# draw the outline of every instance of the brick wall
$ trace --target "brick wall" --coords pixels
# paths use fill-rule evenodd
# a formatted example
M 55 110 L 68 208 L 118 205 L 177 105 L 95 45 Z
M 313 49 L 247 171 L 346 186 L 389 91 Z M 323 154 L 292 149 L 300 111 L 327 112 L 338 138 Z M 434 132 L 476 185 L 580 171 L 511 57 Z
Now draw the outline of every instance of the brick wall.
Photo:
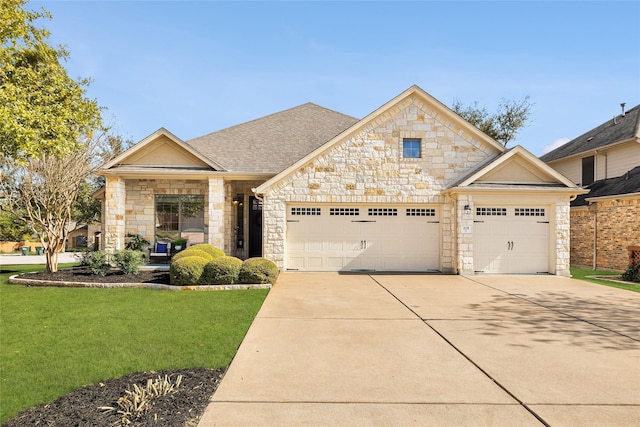
M 597 235 L 596 252 L 596 269 L 625 270 L 628 264 L 628 254 L 627 247 L 640 245 L 640 199 L 629 199 L 625 200 L 607 200 L 591 205 L 589 210 L 572 209 L 571 214 L 571 265 L 593 267 L 593 255 L 594 221 L 596 224 L 595 231 Z

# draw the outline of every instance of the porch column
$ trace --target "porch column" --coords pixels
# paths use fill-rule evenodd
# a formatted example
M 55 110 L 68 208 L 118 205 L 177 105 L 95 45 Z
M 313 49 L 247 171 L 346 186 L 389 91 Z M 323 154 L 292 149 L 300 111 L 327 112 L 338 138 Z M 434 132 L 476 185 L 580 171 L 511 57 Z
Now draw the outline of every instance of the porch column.
M 105 201 L 104 205 L 105 209 L 103 217 L 104 225 L 104 249 L 109 252 L 124 249 L 125 225 L 125 211 L 126 193 L 125 180 L 118 177 L 107 177 L 105 189 Z
M 207 234 L 208 243 L 222 250 L 225 250 L 224 241 L 224 226 L 225 208 L 224 210 L 225 196 L 224 180 L 221 178 L 208 178 L 208 205 L 206 211 L 207 216 L 205 220 L 208 229 Z

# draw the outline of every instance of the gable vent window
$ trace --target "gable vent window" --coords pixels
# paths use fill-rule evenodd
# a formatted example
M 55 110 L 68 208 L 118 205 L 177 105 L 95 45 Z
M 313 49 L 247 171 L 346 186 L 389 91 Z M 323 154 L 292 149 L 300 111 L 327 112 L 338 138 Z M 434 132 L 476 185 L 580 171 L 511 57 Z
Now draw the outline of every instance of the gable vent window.
M 404 158 L 409 159 L 417 159 L 421 158 L 421 139 L 411 138 L 404 138 L 403 141 L 403 149 L 402 153 Z
M 292 207 L 291 210 L 291 215 L 317 216 L 321 215 L 321 208 L 298 207 L 297 207 Z
M 591 157 L 586 157 L 582 159 L 582 181 L 580 185 L 585 186 L 593 183 L 595 179 L 595 165 L 594 156 L 589 156 Z
M 545 209 L 543 208 L 515 208 L 515 216 L 540 216 L 544 217 L 545 215 Z
M 429 208 L 407 208 L 406 211 L 406 216 L 422 216 L 435 217 L 435 209 Z
M 481 216 L 506 216 L 507 212 L 506 208 L 481 207 L 477 207 L 476 210 L 476 215 Z
M 359 208 L 330 208 L 330 213 L 329 211 L 330 216 L 359 216 Z
M 368 211 L 368 215 L 371 216 L 397 216 L 397 209 L 395 208 L 369 208 Z

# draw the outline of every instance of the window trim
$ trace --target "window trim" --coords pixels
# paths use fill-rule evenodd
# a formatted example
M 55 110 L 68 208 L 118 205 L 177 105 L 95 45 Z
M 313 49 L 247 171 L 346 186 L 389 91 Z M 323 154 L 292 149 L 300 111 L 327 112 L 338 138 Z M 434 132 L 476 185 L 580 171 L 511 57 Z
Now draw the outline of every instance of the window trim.
M 422 149 L 422 138 L 402 138 L 402 159 L 421 159 L 423 150 Z M 406 143 L 417 143 L 417 156 L 408 156 L 407 153 L 411 153 L 416 147 L 411 147 L 410 151 L 405 149 Z

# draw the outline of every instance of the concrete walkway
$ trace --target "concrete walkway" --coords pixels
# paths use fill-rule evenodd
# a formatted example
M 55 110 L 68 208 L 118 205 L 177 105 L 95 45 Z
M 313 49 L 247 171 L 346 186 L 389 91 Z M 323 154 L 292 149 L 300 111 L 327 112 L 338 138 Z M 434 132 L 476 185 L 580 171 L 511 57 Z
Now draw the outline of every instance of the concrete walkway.
M 356 275 L 284 273 L 272 289 L 198 426 L 389 426 L 394 425 L 447 426 L 627 426 L 640 424 L 640 294 L 565 278 L 549 276 L 480 276 L 472 277 L 424 275 Z
M 12 254 L 10 255 L 0 255 L 0 266 L 15 265 L 42 264 L 46 264 L 46 259 L 45 255 L 30 255 L 24 256 L 17 254 Z M 81 259 L 81 253 L 76 253 L 70 252 L 68 253 L 60 253 L 58 259 L 59 263 L 64 263 L 79 262 Z

